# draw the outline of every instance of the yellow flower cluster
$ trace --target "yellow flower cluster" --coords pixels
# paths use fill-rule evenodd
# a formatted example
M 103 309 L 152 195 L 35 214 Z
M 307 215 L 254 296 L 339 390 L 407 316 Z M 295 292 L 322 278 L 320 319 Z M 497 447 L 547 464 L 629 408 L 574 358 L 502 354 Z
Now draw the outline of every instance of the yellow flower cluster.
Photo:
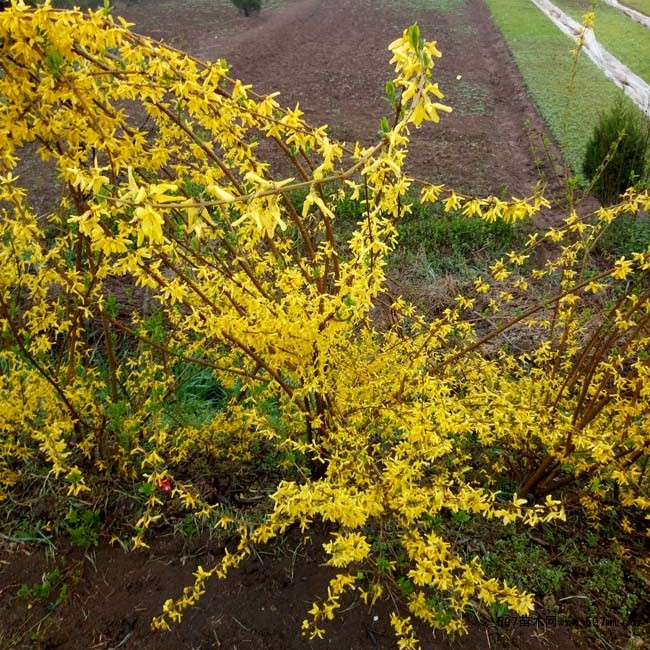
M 437 628 L 462 632 L 468 607 L 499 604 L 523 614 L 532 608 L 532 597 L 484 573 L 477 556 L 462 548 L 444 526 L 450 520 L 529 526 L 567 517 L 564 495 L 573 488 L 594 519 L 613 492 L 624 507 L 647 515 L 650 375 L 650 247 L 621 258 L 610 267 L 590 272 L 589 259 L 604 229 L 623 214 L 650 210 L 649 192 L 627 191 L 619 204 L 582 218 L 572 211 L 564 223 L 501 258 L 448 308 L 428 318 L 400 297 L 392 300 L 390 324 L 378 323 L 373 310 L 385 292 L 388 258 L 397 241 L 397 224 L 419 186 L 420 198 L 473 219 L 519 221 L 549 206 L 541 194 L 508 200 L 472 197 L 410 177 L 403 169 L 410 130 L 449 111 L 432 76 L 438 50 L 412 26 L 390 46 L 396 76 L 387 88 L 396 114 L 374 146 L 345 146 L 303 121 L 300 108 L 282 109 L 273 95 L 262 97 L 229 76 L 225 62 L 204 63 L 133 33 L 102 11 L 85 14 L 17 4 L 0 14 L 0 496 L 5 497 L 31 472 L 51 474 L 71 496 L 88 492 L 97 473 L 138 484 L 144 499 L 133 544 L 144 546 L 148 529 L 163 520 L 165 503 L 235 530 L 240 543 L 214 567 L 199 570 L 179 601 L 168 600 L 154 625 L 165 629 L 200 598 L 210 577 L 223 577 L 254 550 L 297 524 L 303 532 L 324 521 L 333 531 L 324 549 L 336 571 L 325 600 L 313 606 L 304 632 L 317 637 L 352 589 L 369 603 L 405 584 L 409 613 Z M 175 479 L 174 472 L 199 457 L 217 466 L 249 462 L 262 452 L 280 460 L 268 510 L 257 520 L 210 505 L 198 486 Z M 186 378 L 203 371 L 224 390 L 224 405 L 205 422 L 180 417 L 175 407 Z M 28 179 L 17 176 L 17 165 L 34 142 L 62 192 L 46 215 L 29 207 Z M 338 228 L 340 202 L 358 203 L 362 216 L 344 243 Z M 392 616 L 400 648 L 418 647 L 410 618 Z M 261 139 L 281 160 L 277 179 L 259 155 Z M 625 533 L 648 534 L 630 514 L 625 520 Z M 545 254 L 542 268 L 529 268 L 540 247 Z M 523 347 L 516 341 L 535 332 L 536 345 Z

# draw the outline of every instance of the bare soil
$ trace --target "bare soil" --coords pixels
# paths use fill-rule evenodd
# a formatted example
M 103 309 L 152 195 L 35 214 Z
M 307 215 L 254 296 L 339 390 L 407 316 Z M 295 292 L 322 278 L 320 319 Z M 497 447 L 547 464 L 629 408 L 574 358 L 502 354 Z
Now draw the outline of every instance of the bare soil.
M 391 600 L 381 600 L 370 610 L 356 598 L 344 601 L 341 614 L 327 626 L 325 638 L 311 641 L 300 634 L 301 624 L 315 599 L 325 594 L 333 570 L 323 565 L 322 532 L 307 540 L 292 534 L 274 549 L 260 549 L 259 556 L 249 559 L 225 581 L 213 581 L 197 606 L 187 611 L 181 623 L 168 632 L 155 632 L 150 629 L 151 619 L 160 613 L 165 599 L 180 596 L 184 586 L 191 584 L 197 565 L 210 566 L 221 554 L 223 547 L 219 542 L 196 539 L 187 544 L 172 536 L 152 540 L 151 550 L 127 552 L 105 543 L 85 554 L 79 549 L 59 549 L 56 558 L 48 560 L 41 551 L 7 546 L 3 553 L 0 594 L 0 648 L 80 650 L 204 650 L 211 649 L 300 650 L 334 648 L 341 650 L 377 650 L 397 647 L 390 624 Z M 475 650 L 504 648 L 528 650 L 571 650 L 596 647 L 572 637 L 570 629 L 547 625 L 544 610 L 540 610 L 542 624 L 525 627 L 517 621 L 507 626 L 474 619 L 469 621 L 469 635 L 453 638 L 420 627 L 422 646 L 425 650 Z M 62 583 L 46 598 L 28 598 L 15 595 L 22 585 L 40 583 L 43 575 L 58 566 L 70 593 L 62 603 L 56 602 Z
M 225 0 L 139 0 L 117 7 L 116 12 L 137 25 L 135 29 L 207 60 L 228 59 L 234 75 L 253 85 L 257 92 L 281 91 L 281 103 L 291 107 L 298 102 L 312 124 L 328 123 L 335 137 L 371 142 L 388 107 L 383 98 L 385 81 L 391 77 L 387 44 L 417 19 L 424 37 L 437 40 L 443 56 L 437 68 L 441 88 L 455 111 L 438 125 L 414 132 L 409 168 L 421 177 L 471 192 L 524 194 L 531 191 L 539 176 L 527 131 L 542 132 L 543 125 L 484 3 L 479 0 L 289 0 L 269 3 L 261 13 L 245 19 Z M 300 636 L 300 625 L 314 598 L 324 593 L 332 571 L 323 565 L 322 538 L 317 532 L 311 542 L 292 535 L 276 550 L 262 551 L 224 582 L 214 581 L 198 606 L 187 613 L 182 623 L 169 634 L 153 633 L 148 624 L 167 598 L 179 596 L 199 564 L 208 566 L 223 552 L 220 542 L 167 536 L 151 540 L 151 550 L 128 553 L 104 540 L 89 553 L 61 547 L 53 560 L 37 546 L 4 544 L 0 566 L 0 648 L 167 650 L 211 648 L 284 650 L 309 648 L 372 649 L 397 647 L 388 622 L 392 602 L 381 601 L 370 611 L 353 599 L 344 605 L 345 612 L 330 626 L 325 640 L 308 641 Z M 455 641 L 425 633 L 424 648 L 571 648 L 583 647 L 579 636 L 553 626 L 504 629 L 470 620 L 470 635 Z M 17 597 L 19 586 L 37 583 L 55 566 L 59 566 L 70 593 L 57 605 L 58 586 L 47 598 Z
M 280 103 L 292 107 L 298 103 L 312 125 L 327 124 L 338 139 L 368 143 L 376 139 L 381 117 L 389 113 L 384 87 L 392 74 L 387 47 L 409 25 L 417 21 L 425 38 L 436 41 L 443 55 L 437 64 L 437 77 L 446 102 L 456 110 L 450 115 L 444 115 L 441 124 L 414 131 L 408 169 L 418 176 L 432 181 L 449 183 L 458 190 L 481 193 L 509 192 L 520 196 L 531 190 L 539 176 L 528 133 L 541 134 L 545 128 L 529 97 L 510 54 L 491 18 L 485 3 L 479 0 L 286 0 L 278 7 L 246 18 L 238 15 L 228 0 L 196 0 L 192 2 L 139 0 L 123 7 L 120 14 L 136 25 L 135 31 L 149 35 L 206 60 L 227 59 L 234 77 L 240 78 L 260 93 L 281 92 Z

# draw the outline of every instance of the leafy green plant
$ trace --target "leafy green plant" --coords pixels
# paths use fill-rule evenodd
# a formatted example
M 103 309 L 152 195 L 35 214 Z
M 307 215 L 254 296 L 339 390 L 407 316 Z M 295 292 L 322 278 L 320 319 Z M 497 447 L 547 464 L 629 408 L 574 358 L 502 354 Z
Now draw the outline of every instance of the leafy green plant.
M 67 581 L 69 577 L 64 570 L 65 560 L 63 557 L 57 566 L 42 575 L 41 581 L 30 585 L 25 583 L 21 585 L 17 593 L 18 597 L 29 599 L 30 601 L 37 600 L 46 601 L 48 609 L 52 611 L 66 601 L 70 594 L 68 582 Z
M 583 164 L 583 172 L 591 182 L 591 189 L 604 205 L 611 205 L 629 187 L 635 185 L 642 186 L 648 179 L 650 155 L 650 121 L 643 119 L 638 111 L 620 97 L 610 110 L 602 114 L 586 147 Z
M 62 523 L 72 545 L 85 550 L 98 545 L 99 539 L 98 533 L 102 525 L 100 512 L 94 509 L 82 507 L 71 507 Z

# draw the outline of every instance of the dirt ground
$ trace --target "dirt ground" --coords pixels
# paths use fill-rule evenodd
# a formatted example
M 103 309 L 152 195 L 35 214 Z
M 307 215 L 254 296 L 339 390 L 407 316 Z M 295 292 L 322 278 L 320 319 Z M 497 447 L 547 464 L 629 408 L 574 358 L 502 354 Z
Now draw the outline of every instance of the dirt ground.
M 135 29 L 205 59 L 227 58 L 234 74 L 261 92 L 281 91 L 281 103 L 291 107 L 298 101 L 312 124 L 328 123 L 334 135 L 346 140 L 372 141 L 388 106 L 382 98 L 385 81 L 390 78 L 388 44 L 417 19 L 424 37 L 437 40 L 443 56 L 438 66 L 440 86 L 455 111 L 439 125 L 416 131 L 409 166 L 418 176 L 471 192 L 524 194 L 531 191 L 538 177 L 526 124 L 536 133 L 543 127 L 504 44 L 481 0 L 290 0 L 269 3 L 260 14 L 244 19 L 227 0 L 137 0 L 117 7 L 116 12 L 137 25 Z M 224 582 L 213 582 L 197 608 L 189 611 L 180 625 L 167 635 L 152 632 L 148 624 L 167 598 L 179 595 L 199 563 L 208 567 L 223 549 L 213 541 L 194 541 L 190 547 L 177 538 L 152 539 L 152 550 L 127 553 L 104 542 L 89 553 L 60 550 L 52 561 L 38 548 L 5 543 L 0 559 L 0 647 L 81 650 L 135 649 L 158 650 L 222 648 L 283 650 L 328 648 L 369 650 L 397 647 L 389 625 L 390 602 L 381 602 L 371 611 L 351 600 L 322 641 L 310 642 L 300 637 L 300 625 L 315 595 L 324 593 L 331 571 L 322 565 L 323 555 L 317 536 L 311 544 L 289 537 L 278 551 L 262 552 Z M 429 649 L 522 647 L 568 649 L 587 646 L 567 629 L 535 627 L 508 629 L 471 622 L 470 635 L 453 642 L 427 633 L 422 646 Z M 57 565 L 70 591 L 57 605 L 58 588 L 47 598 L 31 599 L 17 596 L 20 585 L 36 583 Z
M 257 558 L 252 558 L 225 581 L 213 581 L 197 607 L 187 611 L 182 622 L 170 632 L 151 632 L 149 624 L 168 597 L 179 596 L 184 586 L 193 582 L 192 573 L 198 565 L 209 566 L 221 552 L 221 545 L 203 540 L 184 545 L 174 538 L 154 539 L 150 551 L 125 552 L 105 544 L 85 555 L 79 549 L 59 552 L 56 561 L 46 561 L 42 552 L 4 548 L 2 561 L 0 647 L 78 650 L 185 650 L 229 649 L 234 650 L 300 650 L 334 648 L 338 650 L 376 650 L 397 647 L 389 622 L 392 602 L 383 600 L 369 611 L 359 600 L 344 601 L 341 614 L 328 626 L 323 640 L 310 641 L 300 636 L 300 626 L 316 595 L 326 593 L 327 583 L 334 573 L 322 564 L 324 556 L 318 538 L 306 541 L 291 534 L 276 550 L 261 551 Z M 595 647 L 572 637 L 566 628 L 547 626 L 544 611 L 540 612 L 543 624 L 525 628 L 516 623 L 491 625 L 469 619 L 469 635 L 453 639 L 421 629 L 422 647 L 426 650 L 473 650 L 507 648 L 568 650 Z M 40 582 L 43 573 L 59 565 L 70 594 L 60 605 L 55 603 L 58 590 L 54 589 L 50 599 L 31 599 L 15 596 L 21 585 Z
M 47 561 L 41 552 L 5 549 L 1 582 L 0 603 L 3 613 L 0 625 L 0 647 L 75 650 L 204 650 L 211 649 L 300 650 L 334 648 L 341 650 L 377 650 L 397 647 L 389 621 L 392 603 L 384 599 L 369 611 L 361 601 L 351 599 L 343 603 L 342 613 L 327 627 L 324 639 L 311 641 L 300 636 L 300 626 L 317 594 L 324 594 L 333 571 L 322 564 L 324 556 L 318 539 L 305 542 L 299 536 L 290 536 L 275 550 L 262 551 L 224 581 L 213 581 L 197 607 L 187 611 L 182 622 L 168 633 L 151 631 L 149 625 L 167 598 L 180 595 L 184 586 L 193 583 L 192 573 L 198 565 L 209 566 L 221 552 L 221 544 L 205 541 L 185 546 L 172 537 L 154 540 L 150 551 L 125 552 L 105 544 L 85 555 L 80 550 L 60 551 L 56 561 Z M 507 626 L 469 621 L 469 635 L 454 639 L 420 628 L 422 645 L 425 650 L 474 650 L 506 648 L 569 650 L 594 647 L 573 638 L 566 628 L 539 625 L 528 628 L 513 624 Z M 40 582 L 43 572 L 51 570 L 58 563 L 70 593 L 61 604 L 56 604 L 57 589 L 49 599 L 32 599 L 15 596 L 21 585 Z
M 292 107 L 299 102 L 307 120 L 315 125 L 328 124 L 334 136 L 347 141 L 374 142 L 382 115 L 389 113 L 384 87 L 392 72 L 388 44 L 400 35 L 405 27 L 417 21 L 425 38 L 437 41 L 443 56 L 437 62 L 437 77 L 446 102 L 456 110 L 450 115 L 444 115 L 440 124 L 414 131 L 408 170 L 425 179 L 450 184 L 460 191 L 500 194 L 505 190 L 518 196 L 531 190 L 538 176 L 528 131 L 538 135 L 544 126 L 530 101 L 512 58 L 490 16 L 484 1 L 475 0 L 285 0 L 281 5 L 248 18 L 238 15 L 227 0 L 162 1 L 134 0 L 118 11 L 137 26 L 133 28 L 210 62 L 223 57 L 231 64 L 232 75 L 250 84 L 259 93 L 280 91 L 280 103 Z

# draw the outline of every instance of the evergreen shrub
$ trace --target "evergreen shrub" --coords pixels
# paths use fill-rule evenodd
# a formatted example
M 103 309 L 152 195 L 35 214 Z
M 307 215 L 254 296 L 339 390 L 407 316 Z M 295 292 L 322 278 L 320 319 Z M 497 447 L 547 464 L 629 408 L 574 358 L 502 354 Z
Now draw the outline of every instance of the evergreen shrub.
M 243 12 L 245 16 L 249 16 L 255 12 L 260 12 L 262 4 L 261 0 L 232 0 L 233 4 L 241 11 Z
M 650 153 L 650 124 L 644 120 L 636 109 L 619 98 L 615 105 L 607 112 L 602 115 L 587 146 L 583 162 L 583 172 L 590 181 L 593 193 L 604 205 L 612 205 L 629 186 L 637 185 L 648 177 Z

